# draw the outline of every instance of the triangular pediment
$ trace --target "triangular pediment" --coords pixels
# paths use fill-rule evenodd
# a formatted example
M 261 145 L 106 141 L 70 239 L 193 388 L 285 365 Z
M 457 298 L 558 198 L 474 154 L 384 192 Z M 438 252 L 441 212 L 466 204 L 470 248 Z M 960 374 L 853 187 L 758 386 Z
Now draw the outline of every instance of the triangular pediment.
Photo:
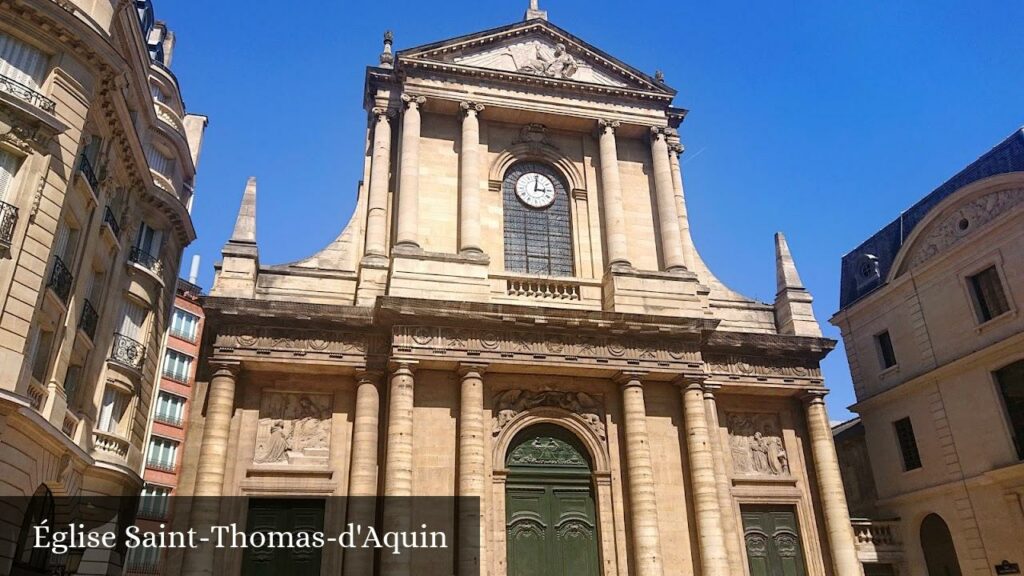
M 660 81 L 610 56 L 543 19 L 520 23 L 405 50 L 398 52 L 399 64 L 415 67 L 441 68 L 473 74 L 485 72 L 528 80 L 540 79 L 615 90 L 636 91 L 671 98 L 676 92 Z

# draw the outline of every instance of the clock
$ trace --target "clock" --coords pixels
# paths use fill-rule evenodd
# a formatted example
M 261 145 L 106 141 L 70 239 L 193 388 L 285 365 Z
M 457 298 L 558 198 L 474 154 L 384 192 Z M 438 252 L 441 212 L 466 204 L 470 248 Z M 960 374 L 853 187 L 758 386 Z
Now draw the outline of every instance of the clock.
M 537 172 L 527 172 L 518 178 L 515 184 L 515 191 L 519 199 L 528 206 L 535 208 L 542 208 L 548 206 L 554 201 L 555 195 L 555 188 L 554 184 L 550 178 Z

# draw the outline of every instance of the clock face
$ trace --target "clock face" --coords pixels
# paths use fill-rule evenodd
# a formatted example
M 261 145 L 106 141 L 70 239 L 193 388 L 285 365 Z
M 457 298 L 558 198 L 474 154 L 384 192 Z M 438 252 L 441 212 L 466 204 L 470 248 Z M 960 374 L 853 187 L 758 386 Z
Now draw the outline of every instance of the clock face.
M 535 172 L 528 172 L 520 177 L 516 182 L 515 189 L 517 195 L 526 205 L 536 208 L 541 208 L 549 205 L 553 202 L 555 195 L 555 188 L 553 182 L 545 175 Z

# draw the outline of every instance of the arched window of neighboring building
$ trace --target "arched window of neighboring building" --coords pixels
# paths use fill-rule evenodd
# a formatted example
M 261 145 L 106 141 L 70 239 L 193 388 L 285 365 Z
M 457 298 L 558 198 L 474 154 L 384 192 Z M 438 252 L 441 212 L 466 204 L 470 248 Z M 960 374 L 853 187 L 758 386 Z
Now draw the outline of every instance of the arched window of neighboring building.
M 24 574 L 43 574 L 47 569 L 49 561 L 49 548 L 33 546 L 33 527 L 40 525 L 45 519 L 50 527 L 55 526 L 55 505 L 53 496 L 49 488 L 41 484 L 29 501 L 22 522 L 18 540 L 17 555 L 14 562 L 17 572 Z
M 549 165 L 537 162 L 528 161 L 515 164 L 508 169 L 503 180 L 504 238 L 505 244 L 505 267 L 508 271 L 551 276 L 573 276 L 573 257 L 569 199 L 565 182 L 561 175 Z
M 920 540 L 929 576 L 962 576 L 953 540 L 946 522 L 937 514 L 932 513 L 925 517 L 920 527 Z
M 1024 460 L 1024 360 L 1020 360 L 997 371 L 996 376 L 1006 411 L 1008 415 L 1015 445 L 1020 459 Z

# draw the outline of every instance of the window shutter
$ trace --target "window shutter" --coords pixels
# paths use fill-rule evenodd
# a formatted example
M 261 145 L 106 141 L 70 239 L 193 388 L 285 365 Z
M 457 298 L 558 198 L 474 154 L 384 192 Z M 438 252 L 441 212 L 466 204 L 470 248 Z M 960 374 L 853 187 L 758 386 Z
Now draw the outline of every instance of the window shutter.
M 8 34 L 0 33 L 0 74 L 16 81 L 34 90 L 38 90 L 43 81 L 46 72 L 47 58 L 45 54 L 29 45 L 16 39 Z
M 0 201 L 5 201 L 9 190 L 13 182 L 19 163 L 19 159 L 12 154 L 0 149 Z
M 123 308 L 123 318 L 120 333 L 125 336 L 140 341 L 146 318 L 146 310 L 141 306 L 130 300 L 125 300 Z

